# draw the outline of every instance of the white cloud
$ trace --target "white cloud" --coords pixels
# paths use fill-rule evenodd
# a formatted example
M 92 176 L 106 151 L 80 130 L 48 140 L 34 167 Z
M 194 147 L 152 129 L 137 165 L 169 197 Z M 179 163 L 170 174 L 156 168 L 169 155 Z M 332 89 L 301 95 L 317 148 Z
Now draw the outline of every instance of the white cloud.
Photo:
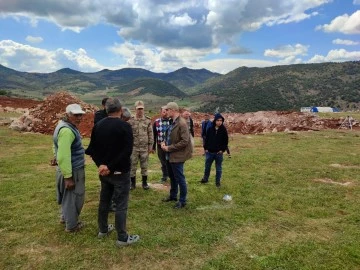
M 344 45 L 350 46 L 353 45 L 359 45 L 360 43 L 360 42 L 358 42 L 350 40 L 349 40 L 336 39 L 332 41 L 333 44 Z
M 254 31 L 265 25 L 269 26 L 302 21 L 318 14 L 314 9 L 331 2 L 333 0 L 279 0 L 275 1 L 263 0 L 190 0 L 186 1 L 172 0 L 107 0 L 105 5 L 102 1 L 83 1 L 73 0 L 55 1 L 51 0 L 33 1 L 30 6 L 27 0 L 20 0 L 16 1 L 0 1 L 0 9 L 3 16 L 17 16 L 29 18 L 34 26 L 40 20 L 46 20 L 54 23 L 64 30 L 69 29 L 76 32 L 81 32 L 84 28 L 102 23 L 115 25 L 119 27 L 118 33 L 124 40 L 131 41 L 135 40 L 156 46 L 172 48 L 194 48 L 203 49 L 215 48 L 222 44 L 232 45 L 234 39 L 240 34 L 247 31 Z
M 207 55 L 211 53 L 216 54 L 220 53 L 220 49 L 201 49 L 203 50 L 189 48 L 183 49 L 171 49 L 158 46 L 156 47 L 151 45 L 139 44 L 135 44 L 128 42 L 120 44 L 116 44 L 108 49 L 122 58 L 128 67 L 138 67 L 143 68 L 157 72 L 162 72 L 171 71 L 183 67 L 193 68 L 199 66 L 198 63 Z
M 41 43 L 43 40 L 43 38 L 41 37 L 28 36 L 26 37 L 26 41 L 27 41 L 31 43 Z
M 360 5 L 360 0 L 354 0 L 353 3 L 355 5 Z
M 280 58 L 283 58 L 294 57 L 298 55 L 306 55 L 308 50 L 309 46 L 300 44 L 295 44 L 297 45 L 288 45 L 282 46 L 278 48 L 274 49 L 266 49 L 264 53 L 264 56 Z
M 205 68 L 211 71 L 216 72 L 223 74 L 225 74 L 235 69 L 243 66 L 250 67 L 267 67 L 282 64 L 280 63 L 271 61 L 251 59 L 238 59 L 220 58 L 222 59 L 206 60 L 195 63 L 192 67 L 192 68 L 197 69 Z
M 339 50 L 330 50 L 326 56 L 318 55 L 316 55 L 309 60 L 308 63 L 312 63 L 331 62 L 337 62 L 352 61 L 356 60 L 359 61 L 360 59 L 360 51 L 354 51 L 350 52 L 343 49 L 339 49 Z
M 263 67 L 276 65 L 280 63 L 270 61 L 247 59 L 232 59 L 224 58 L 212 60 L 207 60 L 203 58 L 209 54 L 216 54 L 220 53 L 220 49 L 203 50 L 185 49 L 169 49 L 158 47 L 131 44 L 127 42 L 123 44 L 117 44 L 109 49 L 116 54 L 123 57 L 126 62 L 126 67 L 136 67 L 143 68 L 157 72 L 168 72 L 173 71 L 182 67 L 186 67 L 194 69 L 199 69 L 204 68 L 214 72 L 217 72 L 223 74 L 227 73 L 241 66 L 255 67 Z
M 304 61 L 300 58 L 295 57 L 297 56 L 288 56 L 278 62 L 285 65 L 296 64 L 304 63 L 302 62 Z
M 317 30 L 322 30 L 325 32 L 339 32 L 345 34 L 360 34 L 360 10 L 358 10 L 355 12 L 350 16 L 346 14 L 339 16 L 332 20 L 330 24 L 320 25 L 315 28 Z
M 181 16 L 176 16 L 174 15 L 170 16 L 169 21 L 170 25 L 184 27 L 184 26 L 188 26 L 195 25 L 196 24 L 196 20 L 193 19 L 186 13 Z
M 64 67 L 68 67 L 77 70 L 81 69 L 83 71 L 98 71 L 104 67 L 88 56 L 85 50 L 80 49 L 75 52 L 69 50 L 59 49 L 55 51 L 50 51 L 22 44 L 9 40 L 2 40 L 0 43 L 0 63 L 3 63 L 14 69 L 22 71 L 35 72 L 41 72 L 46 73 L 58 70 Z M 9 66 L 10 62 L 12 66 Z

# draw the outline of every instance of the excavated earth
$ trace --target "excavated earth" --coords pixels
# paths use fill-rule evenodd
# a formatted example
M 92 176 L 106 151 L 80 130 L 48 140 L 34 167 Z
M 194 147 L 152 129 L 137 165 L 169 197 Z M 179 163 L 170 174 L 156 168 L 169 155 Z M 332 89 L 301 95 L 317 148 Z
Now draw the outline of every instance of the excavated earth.
M 79 127 L 82 136 L 89 137 L 93 126 L 93 121 L 94 113 L 99 107 L 85 103 L 76 97 L 66 92 L 59 92 L 49 96 L 42 101 L 33 100 L 0 96 L 0 112 L 21 112 L 23 115 L 11 122 L 10 128 L 21 131 L 37 132 L 44 134 L 52 134 L 55 127 L 58 121 L 63 114 L 67 104 L 76 103 L 80 104 L 86 113 L 83 118 L 83 120 Z M 259 112 L 240 114 L 242 113 L 224 113 L 225 123 L 229 133 L 254 134 L 272 132 L 305 131 L 311 130 L 334 129 L 338 129 L 345 120 L 342 118 L 320 118 L 313 114 L 307 113 L 284 111 L 259 111 Z M 197 112 L 192 112 L 191 116 L 194 122 L 195 135 L 200 137 L 201 129 L 201 122 L 206 114 Z M 360 123 L 354 122 L 354 128 L 358 128 Z M 159 116 L 153 116 L 154 119 Z

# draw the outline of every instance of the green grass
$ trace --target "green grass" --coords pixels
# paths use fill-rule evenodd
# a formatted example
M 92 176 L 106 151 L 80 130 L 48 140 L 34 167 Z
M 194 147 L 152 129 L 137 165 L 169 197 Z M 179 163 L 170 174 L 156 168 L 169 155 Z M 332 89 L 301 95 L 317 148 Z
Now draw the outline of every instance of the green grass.
M 137 245 L 119 249 L 115 247 L 116 233 L 103 240 L 97 240 L 97 209 L 99 193 L 99 185 L 95 165 L 87 158 L 86 200 L 81 216 L 86 225 L 80 233 L 67 234 L 58 222 L 58 207 L 55 200 L 55 185 L 54 168 L 48 165 L 51 155 L 51 136 L 16 132 L 0 126 L 0 203 L 1 207 L 0 222 L 0 269 L 316 269 L 360 269 L 360 240 L 359 183 L 360 153 L 359 132 L 332 130 L 317 132 L 281 133 L 262 135 L 234 135 L 229 143 L 233 158 L 224 160 L 222 188 L 215 189 L 213 169 L 209 185 L 199 184 L 203 172 L 204 162 L 201 153 L 200 141 L 197 137 L 195 156 L 184 165 L 188 184 L 188 205 L 186 209 L 174 210 L 171 204 L 162 203 L 161 199 L 168 195 L 167 191 L 153 188 L 147 192 L 139 188 L 131 192 L 128 216 L 128 232 L 140 234 L 141 240 Z M 160 178 L 161 174 L 156 154 L 150 157 L 149 174 L 150 183 L 155 184 Z M 222 201 L 223 194 L 230 194 L 234 199 L 230 202 Z M 110 222 L 115 218 L 110 213 Z M 349 181 L 350 185 L 339 185 Z M 85 138 L 84 146 L 90 141 Z

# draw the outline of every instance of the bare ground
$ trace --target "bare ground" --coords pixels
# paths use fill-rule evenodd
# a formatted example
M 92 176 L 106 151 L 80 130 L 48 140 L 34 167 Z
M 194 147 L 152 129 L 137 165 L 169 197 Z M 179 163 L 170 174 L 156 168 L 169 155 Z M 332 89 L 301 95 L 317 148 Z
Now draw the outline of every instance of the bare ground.
M 234 133 L 249 134 L 280 132 L 301 131 L 331 129 L 338 129 L 343 121 L 343 118 L 320 118 L 313 114 L 290 111 L 260 111 L 251 113 L 224 113 L 225 124 L 230 134 Z M 82 102 L 81 100 L 67 92 L 59 92 L 46 98 L 42 101 L 18 98 L 13 98 L 0 96 L 0 111 L 11 111 L 11 108 L 15 109 L 19 108 L 28 109 L 26 113 L 17 120 L 21 123 L 29 122 L 27 131 L 43 133 L 44 134 L 52 134 L 55 127 L 66 106 L 72 103 L 79 103 L 86 112 L 79 128 L 82 135 L 86 137 L 90 137 L 93 124 L 93 116 L 98 107 Z M 195 135 L 200 137 L 201 129 L 201 122 L 203 121 L 205 114 L 197 112 L 192 112 L 191 116 L 194 122 Z M 356 124 L 353 128 L 359 128 Z M 153 116 L 154 119 L 159 116 Z

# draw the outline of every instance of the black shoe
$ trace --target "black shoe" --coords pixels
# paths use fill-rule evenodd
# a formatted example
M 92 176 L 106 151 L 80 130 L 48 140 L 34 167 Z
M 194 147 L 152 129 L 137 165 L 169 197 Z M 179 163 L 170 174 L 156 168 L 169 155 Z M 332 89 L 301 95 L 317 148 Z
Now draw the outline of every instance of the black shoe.
M 221 184 L 220 186 L 220 182 L 217 182 L 216 185 L 216 187 L 220 188 Z
M 163 184 L 167 183 L 167 178 L 161 178 L 160 183 Z
M 116 204 L 114 203 L 112 203 L 109 209 L 109 212 L 116 212 Z
M 136 187 L 136 185 L 131 185 L 130 188 L 130 190 L 134 190 Z
M 150 189 L 149 185 L 147 184 L 143 184 L 142 186 L 144 190 L 146 190 Z
M 169 197 L 162 199 L 162 202 L 168 202 L 173 201 L 177 201 L 177 198 L 174 198 Z
M 207 183 L 209 182 L 203 179 L 201 179 L 200 183 L 204 184 Z
M 174 206 L 174 209 L 178 209 L 183 208 L 186 206 L 186 203 L 177 202 Z

